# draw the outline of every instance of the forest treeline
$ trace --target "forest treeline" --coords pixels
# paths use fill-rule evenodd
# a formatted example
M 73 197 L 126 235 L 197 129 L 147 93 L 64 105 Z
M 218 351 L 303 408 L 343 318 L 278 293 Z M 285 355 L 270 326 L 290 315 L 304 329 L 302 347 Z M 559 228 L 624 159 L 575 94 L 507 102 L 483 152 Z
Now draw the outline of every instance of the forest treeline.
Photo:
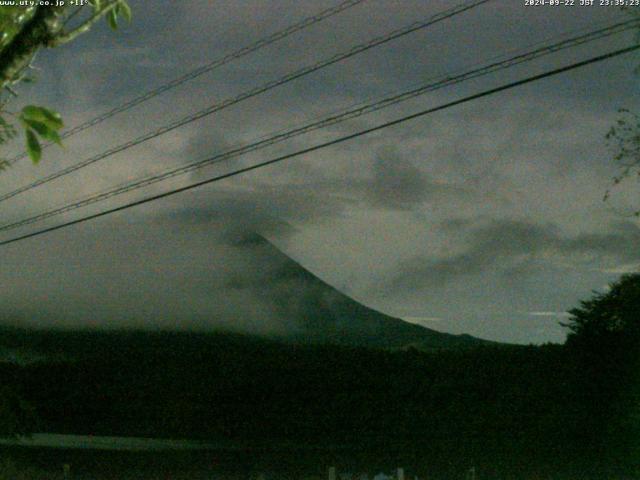
M 236 336 L 139 334 L 99 338 L 93 352 L 70 361 L 40 362 L 22 366 L 3 364 L 0 369 L 3 384 L 13 384 L 36 413 L 34 430 L 78 434 L 197 438 L 218 442 L 222 446 L 275 447 L 279 445 L 346 446 L 369 449 L 396 448 L 443 459 L 465 457 L 496 461 L 542 462 L 552 468 L 563 466 L 633 469 L 638 458 L 630 414 L 634 400 L 630 369 L 622 368 L 618 359 L 608 355 L 597 371 L 585 371 L 583 352 L 556 345 L 521 347 L 484 347 L 472 350 L 427 353 L 412 349 L 392 352 L 330 346 L 292 346 Z
M 206 439 L 224 447 L 267 448 L 276 449 L 280 446 L 345 447 L 374 451 L 393 449 L 435 462 L 458 462 L 462 457 L 491 469 L 508 464 L 534 465 L 550 471 L 571 470 L 601 475 L 640 472 L 640 364 L 637 330 L 611 328 L 585 333 L 579 319 L 599 308 L 597 298 L 573 312 L 572 332 L 566 344 L 535 346 L 485 345 L 463 350 L 421 351 L 414 348 L 393 351 L 330 345 L 292 345 L 244 335 L 155 332 L 5 332 L 4 338 L 12 338 L 47 354 L 47 359 L 21 365 L 0 363 L 0 382 L 18 392 L 20 400 L 33 409 L 31 430 L 61 433 Z M 637 302 L 629 306 L 631 318 L 638 313 Z

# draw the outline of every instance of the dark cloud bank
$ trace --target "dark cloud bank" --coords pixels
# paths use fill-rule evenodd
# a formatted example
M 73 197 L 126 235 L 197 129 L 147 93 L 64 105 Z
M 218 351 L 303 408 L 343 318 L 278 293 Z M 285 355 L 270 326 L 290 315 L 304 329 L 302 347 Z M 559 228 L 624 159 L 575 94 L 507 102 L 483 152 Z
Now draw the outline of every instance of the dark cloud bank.
M 552 264 L 572 262 L 577 266 L 582 265 L 602 269 L 621 264 L 640 263 L 640 227 L 632 222 L 617 223 L 609 233 L 583 233 L 573 236 L 564 235 L 559 227 L 552 225 L 541 225 L 519 220 L 495 220 L 480 226 L 468 226 L 465 221 L 449 223 L 449 227 L 457 231 L 456 236 L 463 239 L 464 245 L 461 252 L 443 259 L 431 259 L 420 255 L 402 263 L 398 272 L 389 283 L 390 289 L 413 289 L 442 287 L 461 277 L 478 274 L 494 268 L 503 268 L 505 274 L 534 274 L 536 259 Z

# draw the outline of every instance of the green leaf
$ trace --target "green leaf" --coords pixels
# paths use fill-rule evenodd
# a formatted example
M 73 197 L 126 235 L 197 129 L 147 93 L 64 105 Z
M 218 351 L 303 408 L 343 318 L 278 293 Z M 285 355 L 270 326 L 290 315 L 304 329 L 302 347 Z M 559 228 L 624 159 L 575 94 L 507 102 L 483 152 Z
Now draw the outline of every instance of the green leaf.
M 128 23 L 130 23 L 132 19 L 132 12 L 131 8 L 128 3 L 124 0 L 121 0 L 117 7 L 116 8 L 118 9 L 117 14 L 122 16 Z
M 118 27 L 117 22 L 117 13 L 115 8 L 112 8 L 108 13 L 106 17 L 107 22 L 110 27 L 114 30 L 117 30 Z
M 25 120 L 31 120 L 43 123 L 53 130 L 58 130 L 62 128 L 64 124 L 59 114 L 46 108 L 32 105 L 28 105 L 22 109 L 21 118 Z
M 23 122 L 27 128 L 31 128 L 37 132 L 40 136 L 46 140 L 50 141 L 62 146 L 61 139 L 57 131 L 50 128 L 45 124 L 34 120 L 27 119 L 23 119 Z
M 46 135 L 43 135 L 43 138 L 47 139 L 49 141 L 53 142 L 62 147 L 63 147 L 62 141 L 60 136 L 57 131 L 52 130 L 48 130 Z
M 27 152 L 32 161 L 37 164 L 41 160 L 42 151 L 41 146 L 33 130 L 27 128 L 26 133 L 26 140 Z

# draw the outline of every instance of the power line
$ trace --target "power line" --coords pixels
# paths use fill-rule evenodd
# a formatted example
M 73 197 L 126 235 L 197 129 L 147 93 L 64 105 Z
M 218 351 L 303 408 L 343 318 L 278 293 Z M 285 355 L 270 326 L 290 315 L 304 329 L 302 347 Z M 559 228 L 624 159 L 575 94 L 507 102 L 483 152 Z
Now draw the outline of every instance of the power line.
M 434 15 L 425 21 L 413 23 L 407 26 L 371 40 L 321 61 L 288 74 L 276 80 L 268 82 L 260 86 L 197 112 L 118 146 L 109 149 L 99 154 L 51 174 L 0 196 L 0 202 L 7 200 L 17 195 L 74 172 L 110 156 L 121 152 L 150 140 L 219 111 L 280 86 L 351 57 L 449 18 L 486 3 L 492 0 L 475 0 L 457 6 Z
M 329 141 L 319 144 L 246 167 L 223 174 L 189 185 L 158 194 L 117 207 L 94 214 L 0 242 L 0 246 L 6 245 L 98 218 L 190 190 L 202 186 L 245 173 L 338 144 L 387 128 L 465 103 L 498 93 L 503 91 L 602 61 L 640 49 L 640 44 L 620 49 L 563 67 L 494 88 L 409 115 Z
M 446 76 L 436 81 L 371 103 L 358 106 L 300 127 L 294 128 L 214 156 L 117 186 L 110 189 L 16 222 L 0 226 L 0 232 L 35 223 L 45 219 L 102 201 L 124 193 L 148 186 L 170 178 L 258 150 L 309 132 L 380 110 L 426 93 L 515 66 L 565 49 L 574 47 L 635 28 L 640 22 L 635 19 L 619 23 L 529 51 L 453 76 Z
M 336 6 L 326 9 L 257 41 L 190 71 L 183 75 L 107 111 L 62 133 L 60 138 L 64 139 L 83 131 L 132 108 L 215 69 L 232 62 L 258 50 L 277 42 L 295 33 L 360 4 L 368 0 L 346 0 Z M 28 156 L 25 152 L 6 162 L 11 165 Z M 49 147 L 53 142 L 47 142 L 43 147 Z

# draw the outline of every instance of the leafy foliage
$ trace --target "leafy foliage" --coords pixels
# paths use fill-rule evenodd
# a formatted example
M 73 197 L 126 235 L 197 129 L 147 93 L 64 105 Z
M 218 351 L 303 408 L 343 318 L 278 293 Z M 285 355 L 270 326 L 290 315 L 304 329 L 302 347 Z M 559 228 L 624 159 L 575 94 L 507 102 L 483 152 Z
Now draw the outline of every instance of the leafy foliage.
M 0 118 L 0 144 L 5 143 L 10 140 L 16 136 L 17 132 L 13 124 L 10 123 L 1 117 Z
M 43 139 L 57 144 L 62 145 L 58 131 L 63 127 L 63 123 L 58 113 L 43 107 L 30 105 L 23 108 L 19 118 L 25 130 L 27 141 L 27 152 L 34 163 L 38 163 L 41 157 L 42 148 L 38 139 L 38 135 Z
M 571 330 L 569 341 L 594 342 L 603 342 L 607 339 L 613 337 L 626 341 L 640 341 L 640 273 L 625 275 L 618 281 L 610 285 L 609 291 L 602 293 L 595 293 L 591 299 L 582 301 L 580 307 L 573 309 L 569 312 L 571 316 L 568 322 L 562 324 Z
M 621 172 L 613 178 L 614 186 L 626 179 L 632 177 L 640 178 L 640 116 L 626 109 L 620 109 L 621 116 L 606 135 L 607 144 L 614 150 L 614 159 L 617 163 Z M 605 201 L 610 197 L 610 190 L 605 193 Z M 640 210 L 636 210 L 635 215 L 640 217 Z
M 0 33 L 0 50 L 9 44 L 20 30 L 24 24 L 30 20 L 35 12 L 36 8 L 35 6 L 24 7 L 22 6 L 11 6 L 7 5 L 2 7 L 0 10 Z
M 613 187 L 619 184 L 624 180 L 633 177 L 640 179 L 640 116 L 637 114 L 627 109 L 619 109 L 621 115 L 614 126 L 608 132 L 605 137 L 609 146 L 614 150 L 614 159 L 617 163 L 619 168 L 619 173 L 613 177 Z M 640 10 L 629 6 L 625 6 L 620 8 L 629 15 L 640 20 Z M 607 201 L 611 195 L 611 188 L 605 192 L 604 201 Z M 640 28 L 637 29 L 636 36 L 636 41 L 640 43 Z M 636 217 L 640 216 L 640 208 L 633 213 Z M 635 69 L 635 73 L 640 74 L 640 64 Z
M 604 293 L 594 293 L 592 298 L 581 302 L 580 306 L 570 311 L 572 316 L 565 325 L 570 331 L 567 342 L 567 346 L 576 363 L 575 393 L 591 400 L 582 406 L 583 416 L 583 436 L 591 438 L 593 443 L 599 445 L 602 451 L 608 451 L 608 461 L 619 461 L 618 457 L 640 458 L 640 272 L 623 276 Z
M 99 18 L 104 17 L 111 28 L 116 29 L 120 18 L 131 21 L 132 16 L 131 9 L 126 0 L 90 0 L 86 6 L 71 7 L 68 1 L 66 6 L 3 6 L 0 10 L 0 116 L 0 145 L 7 143 L 17 135 L 17 130 L 13 124 L 7 120 L 7 115 L 18 119 L 24 133 L 27 153 L 35 164 L 41 159 L 43 146 L 42 141 L 61 145 L 60 130 L 63 125 L 59 114 L 50 109 L 31 105 L 22 109 L 19 114 L 7 110 L 6 106 L 17 94 L 14 90 L 16 85 L 34 80 L 25 74 L 30 68 L 33 57 L 40 48 L 57 46 L 72 41 L 79 35 L 86 32 Z M 10 165 L 7 161 L 0 159 L 0 171 Z

